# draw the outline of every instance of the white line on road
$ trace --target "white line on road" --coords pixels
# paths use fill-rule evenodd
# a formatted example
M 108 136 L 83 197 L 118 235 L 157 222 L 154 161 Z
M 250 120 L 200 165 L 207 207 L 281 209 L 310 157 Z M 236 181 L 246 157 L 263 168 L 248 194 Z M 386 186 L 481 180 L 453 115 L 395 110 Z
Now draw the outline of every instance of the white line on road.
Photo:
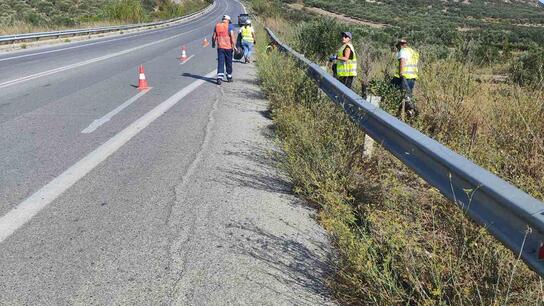
M 247 15 L 247 10 L 245 6 L 242 2 L 243 1 L 238 1 L 242 7 L 245 14 L 246 13 Z
M 130 36 L 107 40 L 80 45 L 69 47 L 58 49 L 45 51 L 29 54 L 14 56 L 6 58 L 0 59 L 0 62 L 12 60 L 22 58 L 52 53 L 68 50 L 81 48 L 94 45 L 107 43 L 109 42 L 113 42 L 130 38 L 134 38 L 149 34 L 149 32 L 146 32 L 146 33 L 138 35 L 134 35 Z
M 180 62 L 180 65 L 183 65 L 184 64 L 194 57 L 196 55 L 192 55 L 190 56 L 185 60 Z
M 86 134 L 94 132 L 96 129 L 102 125 L 107 122 L 114 116 L 133 103 L 148 92 L 151 88 L 142 91 L 125 102 L 99 119 L 95 120 L 87 127 L 83 130 L 80 132 Z
M 38 73 L 16 79 L 0 83 L 0 88 L 8 87 L 9 86 L 31 80 L 41 77 L 46 76 L 60 72 L 94 63 L 129 53 L 143 48 L 161 43 L 178 37 L 192 32 L 201 29 L 196 27 L 195 29 L 166 38 L 142 45 L 135 47 L 111 54 L 91 59 L 81 62 L 61 67 Z
M 195 81 L 166 100 L 141 117 L 76 163 L 25 200 L 19 204 L 5 215 L 0 218 L 0 243 L 2 242 L 29 221 L 43 209 L 97 166 L 105 160 L 145 128 L 175 105 L 182 99 L 204 83 L 205 79 L 200 79 Z M 205 78 L 209 78 L 215 75 L 215 70 L 206 75 Z

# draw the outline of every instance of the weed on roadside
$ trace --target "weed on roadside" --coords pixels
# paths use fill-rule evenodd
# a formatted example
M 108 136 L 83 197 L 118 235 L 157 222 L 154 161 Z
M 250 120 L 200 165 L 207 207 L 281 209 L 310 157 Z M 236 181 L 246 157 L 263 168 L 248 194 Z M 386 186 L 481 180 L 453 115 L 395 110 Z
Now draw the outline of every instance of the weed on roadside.
M 372 159 L 362 160 L 363 132 L 350 121 L 341 109 L 333 105 L 291 60 L 275 51 L 267 53 L 261 44 L 258 48 L 258 65 L 262 88 L 269 100 L 278 138 L 285 154 L 282 164 L 293 180 L 293 190 L 319 207 L 319 218 L 324 227 L 329 231 L 338 250 L 338 257 L 334 264 L 335 272 L 329 283 L 340 302 L 355 305 L 504 305 L 523 305 L 542 304 L 544 300 L 539 277 L 520 262 L 516 255 L 501 245 L 481 227 L 470 221 L 463 210 L 445 199 L 438 191 L 427 184 L 384 149 L 378 147 Z M 465 142 L 453 148 L 465 148 L 475 157 L 490 158 L 483 148 L 501 138 L 493 134 L 490 124 L 501 121 L 501 129 L 513 123 L 509 120 L 485 122 L 471 101 L 483 101 L 482 93 L 467 71 L 468 67 L 450 68 L 451 74 L 448 79 L 456 84 L 422 83 L 418 93 L 421 103 L 423 117 L 414 123 L 428 133 L 449 144 L 458 139 Z M 532 129 L 540 123 L 524 109 L 530 101 L 520 91 L 509 91 L 522 115 L 516 117 L 516 124 L 536 136 L 515 143 L 536 147 L 532 163 L 539 165 L 539 132 Z M 489 142 L 479 138 L 474 143 L 471 131 L 461 122 L 479 122 L 478 134 L 498 137 Z M 509 106 L 500 104 L 484 109 L 497 116 Z M 457 98 L 447 102 L 446 106 L 432 102 L 456 92 Z M 527 152 L 511 152 L 506 155 L 495 152 L 498 156 L 510 156 L 521 162 Z M 434 74 L 439 67 L 430 66 L 425 73 Z M 266 41 L 265 34 L 260 30 L 258 41 Z M 457 63 L 444 62 L 444 69 Z M 511 173 L 528 173 L 521 168 Z M 501 89 L 489 88 L 490 95 Z M 539 187 L 531 189 L 538 195 Z M 497 169 L 502 175 L 505 169 Z

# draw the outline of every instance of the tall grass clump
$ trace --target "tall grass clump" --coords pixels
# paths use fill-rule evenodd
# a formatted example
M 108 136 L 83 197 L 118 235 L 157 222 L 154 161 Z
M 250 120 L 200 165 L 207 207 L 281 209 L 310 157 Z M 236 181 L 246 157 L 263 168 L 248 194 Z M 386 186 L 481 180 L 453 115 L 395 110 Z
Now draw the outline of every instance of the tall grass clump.
M 329 283 L 339 301 L 346 304 L 359 305 L 528 305 L 544 303 L 544 296 L 539 277 L 531 271 L 512 253 L 466 216 L 466 212 L 444 198 L 438 191 L 427 184 L 385 150 L 379 147 L 371 159 L 362 159 L 363 133 L 344 113 L 322 94 L 316 86 L 292 60 L 274 51 L 266 53 L 262 44 L 258 48 L 258 66 L 261 86 L 269 99 L 279 141 L 285 154 L 281 163 L 293 180 L 294 190 L 319 208 L 319 220 L 330 233 L 338 251 Z M 437 138 L 454 145 L 460 137 L 466 142 L 453 147 L 480 152 L 490 143 L 500 144 L 499 138 L 491 128 L 499 119 L 485 119 L 493 115 L 501 118 L 501 129 L 513 124 L 529 133 L 528 125 L 536 137 L 514 143 L 509 147 L 531 143 L 538 149 L 540 133 L 532 128 L 540 128 L 536 115 L 529 116 L 524 107 L 534 108 L 521 89 L 505 92 L 499 87 L 490 87 L 483 95 L 471 73 L 471 67 L 458 66 L 454 59 L 441 59 L 445 61 L 426 67 L 424 74 L 448 73 L 446 78 L 421 84 L 417 96 L 422 105 L 422 118 L 413 123 Z M 506 105 L 495 95 L 497 91 L 514 97 L 517 91 L 516 107 Z M 495 107 L 483 107 L 474 103 L 483 104 L 487 94 L 497 97 Z M 509 119 L 499 113 L 517 108 L 523 115 Z M 519 149 L 506 155 L 497 154 L 496 160 L 509 156 L 516 156 L 515 161 L 523 161 Z M 265 41 L 264 33 L 260 31 L 258 41 Z M 477 124 L 476 137 L 472 131 L 473 122 Z M 472 155 L 487 158 L 483 152 Z M 282 28 L 281 21 L 276 20 L 274 24 Z M 505 140 L 511 137 L 504 133 Z
M 478 82 L 475 78 L 475 67 L 450 59 L 428 63 L 422 71 L 416 94 L 421 116 L 413 123 L 416 127 L 437 140 L 473 160 L 478 164 L 507 180 L 538 198 L 544 198 L 544 119 L 544 90 L 532 87 L 523 87 L 513 84 L 494 84 Z
M 110 19 L 116 20 L 120 20 L 129 23 L 136 23 L 143 22 L 146 18 L 144 9 L 140 0 L 116 0 L 116 1 L 108 5 L 105 9 L 106 16 Z

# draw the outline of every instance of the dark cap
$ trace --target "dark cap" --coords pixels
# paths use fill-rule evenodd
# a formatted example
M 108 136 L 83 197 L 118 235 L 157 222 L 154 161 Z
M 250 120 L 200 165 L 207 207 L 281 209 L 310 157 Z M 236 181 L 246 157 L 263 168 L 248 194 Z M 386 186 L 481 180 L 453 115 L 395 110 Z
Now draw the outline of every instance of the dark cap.
M 402 38 L 398 40 L 396 44 L 397 47 L 408 43 L 406 39 Z
M 352 39 L 352 33 L 350 32 L 341 32 L 341 35 L 344 37 L 350 37 L 348 38 Z

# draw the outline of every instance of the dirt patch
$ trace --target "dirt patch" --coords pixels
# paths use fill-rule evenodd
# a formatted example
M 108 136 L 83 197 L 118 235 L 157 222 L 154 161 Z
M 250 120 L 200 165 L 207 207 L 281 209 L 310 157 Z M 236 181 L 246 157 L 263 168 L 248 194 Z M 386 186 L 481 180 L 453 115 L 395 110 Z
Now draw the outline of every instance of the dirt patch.
M 380 23 L 367 20 L 364 20 L 347 16 L 342 14 L 334 13 L 320 8 L 304 6 L 304 5 L 296 3 L 287 5 L 292 9 L 301 10 L 310 13 L 330 17 L 335 18 L 344 22 L 349 23 L 368 26 L 374 28 L 384 28 L 390 26 L 389 24 Z

